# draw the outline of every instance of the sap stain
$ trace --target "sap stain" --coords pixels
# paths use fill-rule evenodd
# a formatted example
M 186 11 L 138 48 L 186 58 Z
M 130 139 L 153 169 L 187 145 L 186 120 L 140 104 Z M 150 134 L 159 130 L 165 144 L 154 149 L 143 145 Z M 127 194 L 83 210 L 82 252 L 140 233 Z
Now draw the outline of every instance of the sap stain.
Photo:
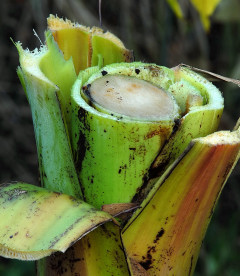
M 82 163 L 84 159 L 87 149 L 89 149 L 89 145 L 88 145 L 86 137 L 84 132 L 80 130 L 79 137 L 77 144 L 77 153 L 74 160 L 76 168 L 78 172 L 80 171 L 82 167 Z M 83 124 L 85 128 L 85 131 L 90 131 L 90 128 L 88 122 L 88 116 L 87 111 L 83 110 L 85 109 L 80 108 L 78 111 L 78 114 L 79 122 L 80 120 Z
M 147 254 L 146 256 L 142 256 L 142 262 L 141 260 L 140 265 L 142 265 L 142 267 L 146 270 L 150 269 L 152 266 L 152 264 L 155 259 L 153 259 L 152 254 L 156 252 L 156 245 L 153 246 L 149 247 L 148 248 Z M 165 232 L 165 231 L 162 227 L 161 229 L 157 234 L 155 239 L 154 241 L 155 245 L 161 237 L 162 237 Z
M 143 177 L 142 183 L 144 183 L 139 187 L 138 187 L 134 196 L 131 201 L 133 203 L 142 202 L 145 197 L 145 191 L 147 187 L 149 179 L 149 175 L 147 172 Z
M 81 259 L 80 258 L 76 258 L 74 259 L 69 259 L 69 262 L 75 263 L 81 261 Z
M 104 76 L 108 74 L 108 72 L 104 70 L 102 71 L 101 72 L 102 76 Z
M 84 159 L 86 152 L 87 149 L 85 143 L 86 143 L 86 139 L 84 133 L 80 132 L 79 137 L 79 139 L 77 145 L 78 149 L 78 153 L 77 160 L 75 160 L 75 162 L 76 168 L 78 172 L 81 171 L 82 165 L 82 163 Z
M 190 266 L 188 274 L 188 276 L 190 276 L 193 268 L 193 260 L 194 256 L 192 254 L 191 259 Z
M 127 169 L 127 164 L 124 165 L 119 167 L 118 173 L 119 175 L 122 171 Z
M 135 73 L 138 74 L 140 73 L 140 70 L 139 69 L 135 69 Z
M 146 259 L 148 260 L 143 261 L 142 260 L 139 264 L 146 270 L 150 269 L 152 264 L 152 263 L 151 259 Z
M 91 248 L 91 245 L 88 239 L 87 242 L 88 248 Z
M 162 237 L 165 232 L 165 231 L 162 227 L 161 230 L 157 233 L 156 238 L 154 241 L 154 243 L 157 243 L 160 238 Z
M 91 84 L 87 84 L 87 85 L 82 87 L 82 89 L 84 93 L 88 98 L 90 101 L 91 102 L 93 102 L 93 98 L 92 98 L 90 90 L 91 86 Z
M 150 65 L 152 66 L 148 66 L 147 68 L 150 72 L 152 77 L 158 77 L 160 72 L 159 68 L 156 66 Z
M 123 55 L 125 62 L 133 62 L 135 59 L 134 55 L 133 50 L 126 50 L 128 51 L 124 51 L 123 54 Z
M 146 270 L 150 269 L 152 266 L 152 264 L 154 260 L 152 257 L 152 253 L 156 252 L 155 246 L 151 246 L 153 247 L 149 247 L 147 253 L 147 255 L 146 256 L 142 256 L 143 261 L 140 262 L 140 265 Z
M 175 123 L 172 131 L 171 135 L 175 134 L 181 125 L 181 119 L 175 119 L 174 122 Z

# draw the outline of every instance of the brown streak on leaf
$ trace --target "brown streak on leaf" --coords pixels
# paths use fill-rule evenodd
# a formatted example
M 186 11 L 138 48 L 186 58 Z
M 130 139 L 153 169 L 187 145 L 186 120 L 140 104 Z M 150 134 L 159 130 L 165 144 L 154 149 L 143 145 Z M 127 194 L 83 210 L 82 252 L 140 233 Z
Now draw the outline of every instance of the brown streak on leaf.
M 140 263 L 139 263 L 135 260 L 132 258 L 130 258 L 131 267 L 131 271 L 133 276 L 147 276 L 149 275 L 146 270 L 142 267 Z
M 134 203 L 114 203 L 116 204 L 111 204 L 103 205 L 102 207 L 102 211 L 106 212 L 113 216 L 118 216 L 125 213 L 131 212 L 138 208 L 139 206 L 138 204 Z

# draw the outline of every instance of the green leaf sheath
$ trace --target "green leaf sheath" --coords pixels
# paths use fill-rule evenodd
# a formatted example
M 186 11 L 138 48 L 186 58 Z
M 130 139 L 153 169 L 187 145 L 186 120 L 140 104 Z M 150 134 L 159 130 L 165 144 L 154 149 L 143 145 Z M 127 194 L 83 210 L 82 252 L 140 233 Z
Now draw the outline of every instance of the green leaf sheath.
M 137 262 L 147 271 L 149 275 L 157 275 L 161 276 L 170 275 L 192 275 L 194 271 L 195 266 L 199 253 L 200 247 L 218 199 L 226 181 L 239 158 L 240 148 L 240 135 L 239 131 L 232 132 L 222 131 L 210 135 L 203 138 L 196 139 L 192 142 L 184 153 L 164 174 L 155 185 L 147 197 L 142 203 L 141 208 L 137 210 L 123 230 L 123 241 L 130 258 L 134 259 Z
M 122 63 L 106 66 L 96 73 L 81 80 L 81 75 L 73 87 L 72 94 L 72 134 L 71 138 L 74 158 L 86 201 L 97 207 L 105 204 L 135 201 L 142 199 L 149 190 L 151 179 L 159 176 L 157 169 L 161 172 L 160 164 L 156 163 L 159 158 L 166 158 L 164 165 L 168 165 L 180 155 L 186 146 L 193 138 L 210 133 L 216 129 L 223 109 L 223 102 L 220 92 L 210 83 L 193 72 L 181 69 L 177 71 L 151 64 L 133 63 Z M 86 97 L 82 88 L 86 88 L 95 80 L 106 74 L 132 76 L 149 82 L 162 88 L 172 94 L 184 113 L 187 108 L 182 102 L 186 102 L 189 92 L 198 93 L 203 99 L 203 106 L 188 107 L 188 113 L 181 118 L 174 118 L 170 120 L 155 121 L 139 120 L 111 112 L 102 108 L 95 108 Z M 176 143 L 171 151 L 169 151 L 169 144 L 173 139 Z M 185 94 L 183 101 L 180 96 Z M 165 150 L 168 154 L 161 155 Z M 206 126 L 202 122 L 207 122 Z M 188 131 L 185 136 L 184 131 Z
M 184 88 L 199 90 L 204 99 L 205 105 L 190 108 L 189 112 L 180 119 L 175 126 L 175 128 L 169 139 L 160 152 L 154 161 L 149 171 L 151 176 L 145 188 L 139 191 L 138 197 L 142 199 L 144 198 L 156 181 L 164 172 L 184 151 L 192 139 L 205 136 L 216 131 L 220 121 L 223 110 L 223 99 L 219 90 L 211 83 L 204 78 L 190 70 L 182 67 L 175 67 L 174 69 L 176 82 L 170 87 L 170 91 L 178 91 L 179 95 L 176 93 L 176 97 L 182 97 L 184 94 Z M 179 98 L 181 104 L 181 98 L 180 99 Z
M 49 189 L 81 198 L 82 195 L 72 156 L 69 140 L 62 115 L 58 97 L 59 89 L 56 85 L 49 81 L 39 68 L 39 64 L 42 57 L 49 52 L 43 48 L 41 52 L 35 53 L 23 50 L 19 44 L 17 44 L 20 57 L 20 64 L 22 66 L 18 68 L 18 74 L 25 85 L 27 97 L 31 108 L 33 122 L 37 147 L 41 182 L 43 186 Z
M 18 74 L 26 89 L 26 93 L 31 107 L 39 158 L 39 165 L 41 176 L 42 185 L 51 190 L 61 192 L 81 198 L 83 197 L 74 165 L 72 155 L 69 137 L 68 135 L 71 131 L 70 117 L 71 113 L 70 93 L 72 84 L 76 78 L 76 75 L 72 60 L 65 61 L 62 54 L 59 50 L 50 33 L 46 32 L 47 48 L 44 47 L 40 52 L 31 53 L 23 50 L 19 44 L 17 45 L 20 55 L 20 62 L 21 68 L 18 69 Z M 100 227 L 92 232 L 95 234 L 84 237 L 76 244 L 72 245 L 70 251 L 74 251 L 76 255 L 84 255 L 80 263 L 78 256 L 74 265 L 74 269 L 82 268 L 81 271 L 85 271 L 85 275 L 93 275 L 92 271 L 98 275 L 127 275 L 128 273 L 128 267 L 124 250 L 121 242 L 119 226 L 109 223 L 104 228 Z M 38 263 L 38 275 L 53 275 L 52 266 L 48 265 L 57 262 L 61 263 L 60 270 L 69 266 L 69 261 L 64 254 L 58 254 L 51 257 Z M 95 259 L 96 253 L 93 252 L 98 252 L 102 258 Z M 102 266 L 103 259 L 106 264 L 111 263 L 111 266 Z M 71 270 L 67 269 L 66 275 L 71 275 Z M 88 69 L 91 73 L 94 69 L 93 67 Z M 109 234 L 103 235 L 103 228 L 104 230 Z M 102 58 L 99 55 L 98 62 Z M 91 251 L 88 245 L 91 244 Z M 93 223 L 96 221 L 92 218 Z M 81 250 L 75 248 L 81 248 Z
M 56 85 L 59 89 L 58 95 L 63 116 L 67 126 L 69 132 L 70 130 L 71 112 L 71 108 L 70 101 L 71 103 L 70 94 L 71 88 L 77 77 L 74 66 L 72 58 L 66 61 L 62 53 L 59 49 L 53 37 L 49 31 L 45 33 L 48 50 L 44 56 L 41 59 L 39 66 L 40 69 L 47 78 Z
M 92 48 L 91 66 L 95 66 L 98 65 L 98 59 L 99 55 L 101 55 L 103 59 L 103 64 L 104 66 L 109 64 L 123 62 L 129 62 L 133 61 L 133 57 L 132 52 L 126 49 L 121 41 L 115 37 L 115 36 L 108 32 L 106 33 L 101 33 L 97 31 L 93 32 L 91 40 Z
M 74 84 L 72 98 L 73 113 L 72 130 L 73 150 L 76 164 L 86 200 L 98 207 L 104 204 L 127 202 L 131 201 L 142 181 L 159 150 L 172 131 L 174 123 L 167 121 L 161 123 L 161 125 L 157 122 L 139 122 L 132 120 L 101 113 L 93 108 L 81 97 L 80 92 L 81 80 Z M 119 66 L 118 71 L 124 69 L 124 66 Z M 115 67 L 110 66 L 107 70 Z M 101 71 L 97 74 L 102 76 Z
M 124 258 L 121 257 L 125 255 L 122 244 L 120 232 L 120 228 L 116 225 L 112 223 L 107 223 L 90 233 L 67 250 L 64 254 L 58 253 L 47 258 L 43 267 L 45 268 L 41 275 L 57 276 L 61 272 L 65 276 L 77 275 L 90 276 L 94 275 L 103 276 L 113 275 L 120 276 L 126 276 L 130 274 Z
M 89 67 L 98 65 L 99 55 L 103 58 L 103 65 L 111 64 L 118 62 L 129 62 L 133 61 L 133 53 L 124 47 L 124 45 L 121 40 L 116 37 L 116 36 L 109 32 L 105 32 L 101 29 L 96 27 L 91 28 L 83 26 L 77 23 L 73 23 L 68 20 L 64 20 L 54 16 L 50 15 L 48 19 L 48 27 L 52 34 L 59 47 L 63 53 L 65 60 L 73 59 L 75 70 L 77 74 L 83 70 Z

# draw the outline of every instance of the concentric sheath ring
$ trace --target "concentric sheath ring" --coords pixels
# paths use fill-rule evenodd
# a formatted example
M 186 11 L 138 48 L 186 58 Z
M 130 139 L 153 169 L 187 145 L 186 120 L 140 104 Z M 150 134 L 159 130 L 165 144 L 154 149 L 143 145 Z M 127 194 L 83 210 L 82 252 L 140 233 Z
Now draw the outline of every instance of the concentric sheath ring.
M 72 90 L 72 131 L 71 136 L 74 158 L 84 195 L 87 202 L 99 208 L 104 204 L 119 203 L 125 203 L 139 200 L 145 197 L 155 180 L 161 173 L 162 166 L 167 167 L 182 153 L 190 141 L 194 138 L 203 136 L 216 131 L 223 109 L 223 100 L 220 92 L 215 86 L 199 75 L 185 68 L 179 67 L 172 69 L 152 64 L 138 63 L 122 63 L 109 65 L 101 69 L 97 68 L 81 72 Z M 147 81 L 171 94 L 177 104 L 181 114 L 173 113 L 172 117 L 157 120 L 139 119 L 119 114 L 95 105 L 90 97 L 85 93 L 94 81 L 107 75 L 119 75 L 131 77 Z M 202 104 L 189 105 L 191 95 L 199 95 L 202 99 Z

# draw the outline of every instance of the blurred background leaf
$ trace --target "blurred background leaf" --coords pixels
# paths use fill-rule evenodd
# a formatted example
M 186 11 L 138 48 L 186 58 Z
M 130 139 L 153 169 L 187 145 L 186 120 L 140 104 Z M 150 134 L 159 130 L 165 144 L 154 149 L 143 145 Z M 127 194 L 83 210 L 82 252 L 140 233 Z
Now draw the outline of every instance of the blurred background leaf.
M 191 0 L 192 3 L 199 13 L 204 27 L 206 31 L 209 31 L 210 27 L 210 22 L 209 18 L 213 13 L 221 0 Z
M 172 9 L 174 13 L 175 13 L 177 17 L 182 19 L 183 17 L 182 9 L 181 8 L 179 4 L 178 0 L 167 0 L 167 1 L 169 5 Z
M 222 0 L 217 6 L 210 18 L 211 27 L 207 33 L 204 29 L 199 14 L 190 0 L 169 1 L 163 0 L 120 0 L 102 1 L 102 14 L 103 28 L 112 32 L 121 38 L 127 47 L 134 50 L 136 60 L 147 62 L 152 62 L 170 67 L 183 63 L 207 70 L 233 78 L 240 78 L 240 0 Z M 33 28 L 44 43 L 43 33 L 46 28 L 46 19 L 50 13 L 90 26 L 99 26 L 98 5 L 98 0 L 1 0 L 0 5 L 0 144 L 0 183 L 18 180 L 38 185 L 38 178 L 37 157 L 31 116 L 28 104 L 16 74 L 16 68 L 19 64 L 17 52 L 9 37 L 16 41 L 21 40 L 24 47 L 34 48 L 40 45 L 39 39 L 33 35 Z M 240 275 L 240 264 L 239 260 L 240 246 L 240 170 L 238 165 L 224 189 L 205 239 L 195 273 L 196 276 L 231 276 Z M 240 113 L 240 89 L 234 85 L 218 82 L 216 84 L 223 92 L 225 100 L 225 110 L 222 120 L 221 129 L 232 129 Z M 0 275 L 7 276 L 24 276 L 35 275 L 34 262 L 23 262 L 0 258 Z M 170 4 L 179 4 L 184 18 L 180 19 L 172 9 Z

